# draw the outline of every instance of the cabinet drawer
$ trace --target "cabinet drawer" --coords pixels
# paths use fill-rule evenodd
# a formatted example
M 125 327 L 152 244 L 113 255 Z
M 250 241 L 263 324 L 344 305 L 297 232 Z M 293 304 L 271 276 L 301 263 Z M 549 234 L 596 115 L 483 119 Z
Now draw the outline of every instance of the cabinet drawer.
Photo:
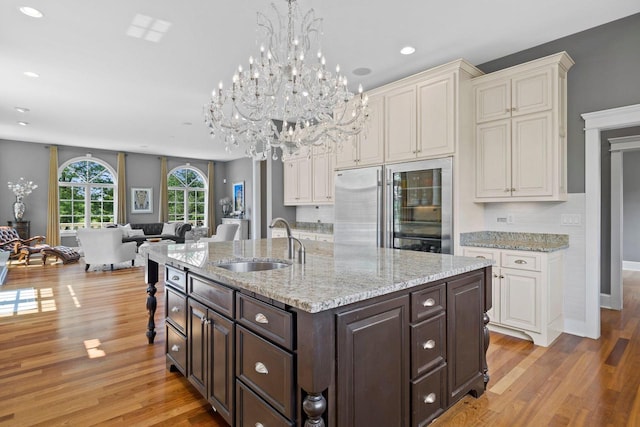
M 186 334 L 187 316 L 187 307 L 186 296 L 178 293 L 167 287 L 165 290 L 166 298 L 165 302 L 166 312 L 166 316 L 170 323 L 183 334 Z
M 196 298 L 211 308 L 228 317 L 233 318 L 234 314 L 234 290 L 209 280 L 192 275 L 189 275 L 189 291 L 190 295 Z
M 318 234 L 316 235 L 316 239 L 317 241 L 328 242 L 333 242 L 334 240 L 333 235 L 331 234 Z
M 236 390 L 236 425 L 243 427 L 265 426 L 282 427 L 291 427 L 295 424 L 282 416 L 272 408 L 240 381 L 237 381 Z
M 469 257 L 485 259 L 492 260 L 496 262 L 496 263 L 500 261 L 500 257 L 498 252 L 487 249 L 481 248 L 473 248 L 465 247 L 463 250 L 463 255 Z
M 412 292 L 411 295 L 411 303 L 412 309 L 411 318 L 412 322 L 416 322 L 424 320 L 433 315 L 445 309 L 446 303 L 446 298 L 445 283 L 436 286 L 432 286 L 420 291 Z
M 165 266 L 165 282 L 186 293 L 186 272 L 169 266 Z
M 184 375 L 186 375 L 187 347 L 186 338 L 174 328 L 170 325 L 166 325 L 166 347 L 167 363 L 168 365 L 172 364 Z
M 237 296 L 237 319 L 240 323 L 253 331 L 290 350 L 293 350 L 293 329 L 292 314 L 247 296 L 239 293 Z
M 421 427 L 430 424 L 432 420 L 444 412 L 446 405 L 445 385 L 446 383 L 446 365 L 442 365 L 435 370 L 423 377 L 415 381 L 412 381 L 412 426 Z
M 501 255 L 501 267 L 508 268 L 518 269 L 522 270 L 539 271 L 541 270 L 541 255 L 539 254 L 527 252 L 510 252 L 504 251 Z
M 441 313 L 421 323 L 411 326 L 412 357 L 411 368 L 411 378 L 415 378 L 426 373 L 435 366 L 436 366 L 446 361 L 446 342 L 445 327 L 446 323 L 445 312 Z
M 239 325 L 236 330 L 236 371 L 237 377 L 247 384 L 269 403 L 284 415 L 290 419 L 294 418 L 293 356 L 287 352 L 259 337 Z

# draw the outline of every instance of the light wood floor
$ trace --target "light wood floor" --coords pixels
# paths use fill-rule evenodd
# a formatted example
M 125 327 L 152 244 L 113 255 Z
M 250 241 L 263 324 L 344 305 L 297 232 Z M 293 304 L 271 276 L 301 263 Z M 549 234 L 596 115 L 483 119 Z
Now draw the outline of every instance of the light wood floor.
M 6 284 L 0 288 L 0 426 L 87 426 L 91 425 L 144 426 L 225 426 L 223 422 L 180 374 L 168 372 L 165 367 L 164 348 L 163 298 L 159 298 L 156 344 L 149 346 L 145 336 L 146 324 L 144 270 L 139 267 L 113 271 L 84 272 L 84 264 L 11 266 Z M 493 333 L 488 358 L 491 380 L 487 391 L 479 400 L 468 396 L 435 422 L 433 426 L 640 426 L 640 273 L 625 273 L 625 309 L 621 312 L 602 310 L 602 338 L 597 341 L 564 334 L 549 348 L 537 347 L 529 342 Z M 162 295 L 163 287 L 158 284 L 158 295 Z

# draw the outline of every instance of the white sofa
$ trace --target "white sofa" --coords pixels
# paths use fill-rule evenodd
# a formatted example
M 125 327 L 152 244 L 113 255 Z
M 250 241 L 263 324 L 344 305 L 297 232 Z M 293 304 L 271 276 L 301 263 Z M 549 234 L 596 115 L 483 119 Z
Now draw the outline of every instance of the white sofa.
M 112 271 L 114 264 L 131 260 L 132 267 L 135 261 L 137 245 L 134 241 L 122 243 L 123 231 L 118 228 L 104 228 L 102 229 L 81 229 L 77 230 L 77 238 L 84 256 L 85 264 L 86 262 L 85 271 L 88 270 L 91 264 L 110 264 Z

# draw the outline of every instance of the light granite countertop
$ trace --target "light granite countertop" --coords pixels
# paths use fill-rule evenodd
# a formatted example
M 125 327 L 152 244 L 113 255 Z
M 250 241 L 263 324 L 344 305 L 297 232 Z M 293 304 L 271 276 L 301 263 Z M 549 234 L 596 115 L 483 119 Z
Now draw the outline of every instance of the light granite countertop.
M 227 285 L 255 293 L 310 313 L 319 312 L 479 269 L 491 265 L 491 260 L 384 248 L 366 248 L 305 240 L 306 264 L 298 264 L 296 259 L 289 267 L 260 272 L 237 273 L 215 266 L 220 263 L 235 260 L 267 259 L 287 262 L 287 239 L 264 239 L 225 242 L 176 244 L 160 245 L 149 248 L 149 258 L 159 263 L 186 269 Z
M 481 231 L 479 232 L 460 233 L 460 242 L 461 246 L 481 247 L 489 248 L 519 250 L 527 251 L 550 252 L 568 248 L 569 246 L 569 236 L 564 234 L 535 233 L 513 232 Z

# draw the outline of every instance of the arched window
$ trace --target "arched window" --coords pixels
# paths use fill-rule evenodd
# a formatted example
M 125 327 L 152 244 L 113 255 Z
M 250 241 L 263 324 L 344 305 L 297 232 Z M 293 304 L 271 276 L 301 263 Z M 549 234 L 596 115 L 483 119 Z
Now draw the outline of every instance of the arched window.
M 107 163 L 95 158 L 88 157 L 72 159 L 64 163 L 59 169 L 59 210 L 61 235 L 82 228 L 101 228 L 106 224 L 114 222 L 115 213 L 117 209 L 115 197 L 117 191 L 116 172 Z
M 204 174 L 195 168 L 187 165 L 178 167 L 172 170 L 168 175 L 167 185 L 168 187 L 168 205 L 169 221 L 176 222 L 185 222 L 197 226 L 206 225 L 207 195 L 207 186 Z

